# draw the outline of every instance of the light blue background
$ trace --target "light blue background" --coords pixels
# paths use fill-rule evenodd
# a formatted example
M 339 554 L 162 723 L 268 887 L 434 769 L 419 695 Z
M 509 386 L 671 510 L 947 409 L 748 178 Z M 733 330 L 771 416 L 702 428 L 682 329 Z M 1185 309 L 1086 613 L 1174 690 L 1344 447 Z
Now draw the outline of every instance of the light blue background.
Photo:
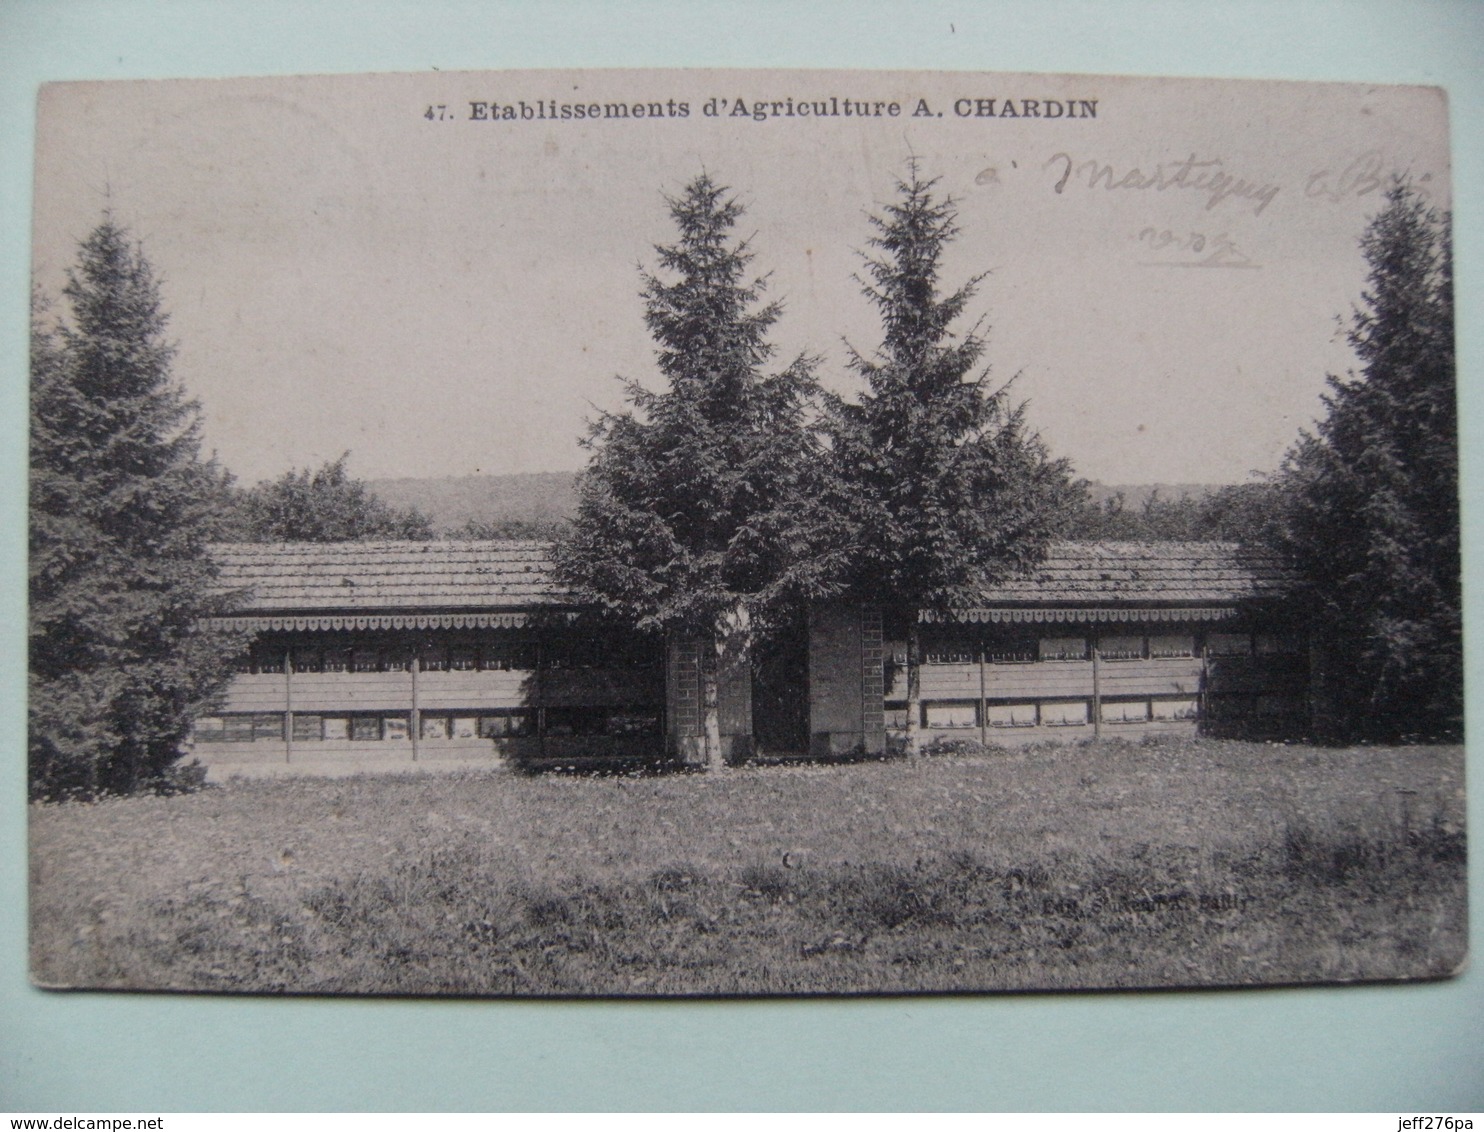
M 48 80 L 525 67 L 654 66 L 885 68 L 1200 75 L 1445 85 L 1452 97 L 1468 552 L 1476 551 L 1480 528 L 1481 272 L 1484 267 L 1480 188 L 1484 183 L 1484 4 L 1465 2 L 1130 2 L 828 3 L 513 3 L 369 0 L 358 4 L 0 0 L 0 572 L 0 677 L 5 821 L 0 826 L 0 1110 L 485 1110 L 575 1108 L 1271 1109 L 1484 1110 L 1484 974 L 1423 986 L 1128 995 L 626 1004 L 253 999 L 40 993 L 25 984 L 23 643 L 25 352 L 35 86 Z M 1479 687 L 1481 624 L 1470 616 L 1470 688 Z M 1472 830 L 1484 830 L 1479 782 L 1469 806 Z M 1478 910 L 1484 869 L 1474 857 L 1472 904 Z M 1480 579 L 1478 553 L 1469 553 L 1470 594 Z

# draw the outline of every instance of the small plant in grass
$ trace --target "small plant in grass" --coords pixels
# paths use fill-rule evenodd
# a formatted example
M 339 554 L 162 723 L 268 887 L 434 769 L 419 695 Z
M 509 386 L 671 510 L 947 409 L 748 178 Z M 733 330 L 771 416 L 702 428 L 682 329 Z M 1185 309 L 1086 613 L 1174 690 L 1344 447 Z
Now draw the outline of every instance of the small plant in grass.
M 923 747 L 922 753 L 926 755 L 964 755 L 977 756 L 985 754 L 992 749 L 977 739 L 957 736 L 937 736 Z
M 778 865 L 754 864 L 741 869 L 738 880 L 744 897 L 759 898 L 775 904 L 788 900 L 793 894 L 793 883 L 789 873 Z

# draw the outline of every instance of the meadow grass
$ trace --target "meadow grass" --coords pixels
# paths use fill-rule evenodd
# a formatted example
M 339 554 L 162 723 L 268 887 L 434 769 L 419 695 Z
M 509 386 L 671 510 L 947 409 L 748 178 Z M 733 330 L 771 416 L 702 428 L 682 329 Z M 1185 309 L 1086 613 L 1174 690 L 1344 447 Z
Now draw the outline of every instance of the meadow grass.
M 1105 743 L 851 765 L 746 767 L 718 773 L 626 776 L 479 774 L 231 782 L 192 794 L 31 808 L 32 976 L 43 985 L 264 992 L 561 995 L 834 993 L 1219 985 L 1438 977 L 1457 969 L 1466 951 L 1461 747 L 1327 748 L 1211 741 Z

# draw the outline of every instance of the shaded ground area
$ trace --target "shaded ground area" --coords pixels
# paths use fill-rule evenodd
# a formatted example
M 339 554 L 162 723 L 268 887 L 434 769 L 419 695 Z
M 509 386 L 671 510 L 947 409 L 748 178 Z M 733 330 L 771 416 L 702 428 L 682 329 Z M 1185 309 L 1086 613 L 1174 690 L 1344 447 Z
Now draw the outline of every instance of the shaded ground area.
M 626 777 L 485 775 L 236 782 L 191 795 L 31 808 L 32 976 L 49 985 L 339 993 L 704 994 L 1207 985 L 1425 977 L 1447 974 L 1462 961 L 1466 920 L 1461 747 L 1337 749 L 1206 741 L 1138 745 L 1108 743 L 854 765 L 753 767 L 716 774 Z

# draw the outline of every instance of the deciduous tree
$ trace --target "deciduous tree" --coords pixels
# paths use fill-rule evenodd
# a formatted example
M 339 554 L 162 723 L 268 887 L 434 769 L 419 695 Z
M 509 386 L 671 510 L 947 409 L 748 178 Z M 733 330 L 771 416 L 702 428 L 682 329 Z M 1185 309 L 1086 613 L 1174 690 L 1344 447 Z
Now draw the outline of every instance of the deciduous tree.
M 426 540 L 434 537 L 430 521 L 415 508 L 397 509 L 384 502 L 365 483 L 350 476 L 346 468 L 349 452 L 315 470 L 290 470 L 274 481 L 265 481 L 239 494 L 236 511 L 237 537 L 245 541 L 272 542 L 333 542 L 378 540 Z

